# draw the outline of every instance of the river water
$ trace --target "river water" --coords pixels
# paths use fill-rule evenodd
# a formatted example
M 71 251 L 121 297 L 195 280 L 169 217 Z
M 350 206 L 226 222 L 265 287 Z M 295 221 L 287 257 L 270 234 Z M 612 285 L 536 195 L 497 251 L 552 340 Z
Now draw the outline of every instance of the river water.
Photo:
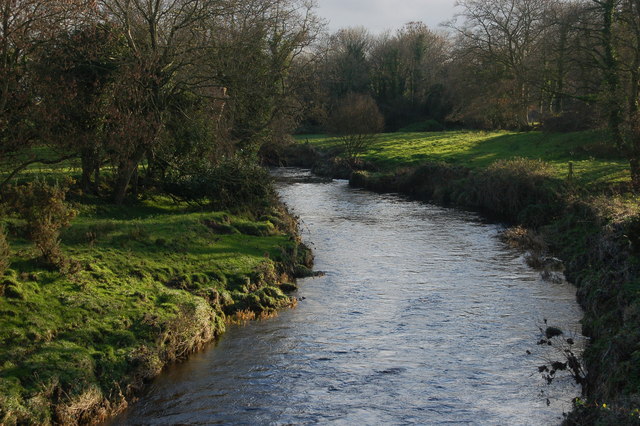
M 301 280 L 298 308 L 282 312 L 277 318 L 232 327 L 214 346 L 158 377 L 141 400 L 116 420 L 113 424 L 411 424 L 546 425 L 559 423 L 573 398 L 581 392 L 569 377 L 561 376 L 548 387 L 535 368 L 550 359 L 560 359 L 557 348 L 537 345 L 544 318 L 570 333 L 579 330 L 580 311 L 571 285 L 541 281 L 539 274 L 526 266 L 521 254 L 513 251 L 497 240 L 501 226 L 482 222 L 476 215 L 408 200 L 395 195 L 381 195 L 349 187 L 346 181 L 319 182 L 301 170 L 285 169 L 276 172 L 280 179 L 278 192 L 294 213 L 300 216 L 304 238 L 316 253 L 316 269 L 327 273 L 324 277 Z

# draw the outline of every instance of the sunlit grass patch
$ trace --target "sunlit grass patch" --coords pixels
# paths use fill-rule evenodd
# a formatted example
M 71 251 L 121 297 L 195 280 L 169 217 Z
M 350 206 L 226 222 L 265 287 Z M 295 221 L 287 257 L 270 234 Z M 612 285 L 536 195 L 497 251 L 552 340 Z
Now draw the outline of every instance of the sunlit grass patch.
M 549 164 L 555 178 L 564 179 L 569 177 L 571 168 L 573 179 L 587 186 L 594 185 L 598 186 L 626 182 L 630 180 L 627 161 L 616 153 L 604 133 L 595 131 L 578 132 L 561 134 L 557 133 L 493 131 L 448 131 L 446 132 L 414 133 L 391 133 L 379 135 L 363 154 L 363 159 L 373 163 L 383 171 L 392 171 L 402 167 L 412 167 L 427 162 L 444 162 L 474 169 L 486 167 L 496 161 L 520 157 L 541 160 Z M 339 143 L 337 139 L 321 135 L 298 135 L 298 141 L 303 142 L 307 141 L 322 150 L 339 149 Z
M 290 221 L 277 206 L 262 219 L 222 212 L 196 210 L 188 204 L 177 204 L 168 198 L 156 197 L 131 206 L 117 206 L 78 198 L 74 203 L 80 214 L 61 235 L 61 249 L 81 266 L 77 273 L 65 275 L 40 262 L 32 244 L 20 234 L 21 224 L 17 218 L 3 217 L 11 250 L 8 268 L 0 278 L 0 423 L 38 419 L 39 423 L 52 422 L 53 414 L 49 401 L 56 399 L 59 419 L 65 413 L 75 413 L 84 402 L 109 398 L 115 405 L 119 391 L 126 393 L 158 373 L 165 364 L 184 357 L 224 330 L 227 317 L 238 310 L 253 312 L 253 318 L 268 318 L 279 308 L 295 305 L 295 300 L 283 293 L 277 285 L 292 279 L 281 266 L 288 263 L 293 271 L 299 245 L 283 225 Z M 224 234 L 211 223 L 225 224 L 236 231 Z

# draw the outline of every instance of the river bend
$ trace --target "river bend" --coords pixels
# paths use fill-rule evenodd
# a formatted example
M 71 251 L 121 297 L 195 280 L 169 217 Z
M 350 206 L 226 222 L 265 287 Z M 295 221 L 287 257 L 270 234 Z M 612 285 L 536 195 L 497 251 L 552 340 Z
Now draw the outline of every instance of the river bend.
M 579 329 L 580 310 L 575 301 L 575 290 L 570 284 L 541 281 L 539 273 L 527 267 L 520 253 L 512 251 L 497 239 L 501 226 L 482 222 L 476 215 L 404 199 L 395 195 L 381 195 L 349 187 L 346 181 L 320 182 L 299 169 L 277 170 L 279 194 L 300 219 L 303 236 L 316 253 L 316 269 L 327 273 L 324 277 L 301 280 L 298 308 L 282 312 L 278 317 L 231 328 L 213 347 L 172 368 L 153 383 L 144 397 L 113 423 L 118 424 L 464 424 L 492 425 L 519 424 L 543 425 L 559 423 L 572 398 L 581 392 L 567 376 L 547 387 L 535 368 L 556 355 L 555 348 L 537 345 L 543 318 L 571 332 Z

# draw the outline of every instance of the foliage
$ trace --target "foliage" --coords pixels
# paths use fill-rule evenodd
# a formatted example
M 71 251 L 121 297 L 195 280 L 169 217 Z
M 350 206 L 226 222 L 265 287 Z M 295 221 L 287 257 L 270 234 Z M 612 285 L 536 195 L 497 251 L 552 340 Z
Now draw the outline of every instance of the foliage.
M 423 121 L 420 122 L 412 123 L 400 129 L 399 132 L 407 133 L 410 132 L 439 132 L 444 130 L 444 126 L 436 120 L 432 119 Z
M 312 3 L 304 0 L 278 0 L 266 3 L 259 0 L 153 2 L 134 0 L 128 2 L 68 0 L 54 0 L 44 3 L 31 0 L 20 0 L 1 7 L 0 18 L 5 24 L 0 30 L 0 118 L 0 187 L 31 166 L 79 156 L 82 162 L 81 187 L 85 193 L 98 194 L 106 189 L 111 190 L 114 201 L 121 204 L 131 193 L 136 198 L 160 168 L 179 167 L 186 157 L 203 153 L 211 159 L 233 154 L 237 150 L 256 152 L 265 141 L 278 140 L 293 128 L 301 107 L 294 89 L 299 83 L 293 67 L 304 72 L 306 60 L 295 62 L 318 34 L 320 23 L 312 12 Z M 61 152 L 59 158 L 40 157 L 38 152 L 45 144 L 50 152 Z
M 8 205 L 26 221 L 26 229 L 28 236 L 35 245 L 43 258 L 46 262 L 59 268 L 64 271 L 69 271 L 70 263 L 60 248 L 60 231 L 69 226 L 73 218 L 77 215 L 77 211 L 69 206 L 65 201 L 67 188 L 56 183 L 51 185 L 43 181 L 37 181 L 7 188 Z
M 577 111 L 568 111 L 557 114 L 545 116 L 542 121 L 542 130 L 549 132 L 571 132 L 587 130 L 594 127 L 594 123 L 589 118 L 585 111 L 581 113 Z
M 476 172 L 470 180 L 472 202 L 481 208 L 507 218 L 517 218 L 518 222 L 526 226 L 535 228 L 551 222 L 554 217 L 560 213 L 562 206 L 561 200 L 563 195 L 562 186 L 555 183 L 552 179 L 552 173 L 550 167 L 542 161 L 522 158 L 514 158 L 509 160 L 498 160 L 485 169 Z
M 9 245 L 7 241 L 7 237 L 4 228 L 0 225 L 0 277 L 4 276 L 4 273 L 10 264 L 10 260 L 11 253 Z
M 235 156 L 222 159 L 217 164 L 196 166 L 189 174 L 168 178 L 165 184 L 165 189 L 168 193 L 187 201 L 205 204 L 210 208 L 219 209 L 228 209 L 236 211 L 251 211 L 259 214 L 275 199 L 271 184 L 272 180 L 266 169 L 245 158 Z
M 421 22 L 410 22 L 393 33 L 386 33 L 376 36 L 371 34 L 364 28 L 343 29 L 332 35 L 317 50 L 325 53 L 323 62 L 317 67 L 315 81 L 312 85 L 315 89 L 315 96 L 307 97 L 314 108 L 308 108 L 307 123 L 312 125 L 317 123 L 317 117 L 327 116 L 344 97 L 350 93 L 366 94 L 374 98 L 384 118 L 387 130 L 395 130 L 416 121 L 430 119 L 443 120 L 450 111 L 449 96 L 442 77 L 445 69 L 448 44 L 445 37 L 431 30 Z M 330 130 L 326 125 L 324 131 Z M 324 109 L 324 114 L 318 111 Z
M 331 132 L 339 137 L 341 148 L 343 153 L 348 160 L 353 163 L 357 157 L 363 153 L 374 139 L 375 135 L 382 131 L 384 124 L 383 118 L 379 111 L 375 101 L 368 95 L 349 93 L 341 100 L 330 116 L 328 126 Z
M 86 3 L 82 0 L 51 0 L 44 3 L 37 0 L 23 0 L 2 3 L 0 10 L 0 21 L 4 22 L 0 29 L 0 102 L 0 166 L 3 171 L 19 168 L 34 146 L 46 140 L 47 126 L 42 126 L 38 119 L 42 114 L 40 103 L 45 95 L 39 88 L 40 76 L 34 70 L 34 60 L 43 45 L 56 38 L 57 32 L 65 25 L 77 18 L 85 9 Z
M 107 123 L 109 99 L 115 95 L 112 91 L 113 81 L 127 54 L 126 43 L 117 26 L 109 23 L 90 23 L 70 32 L 59 32 L 51 43 L 41 45 L 34 61 L 34 67 L 38 77 L 34 83 L 43 99 L 40 104 L 41 113 L 38 121 L 40 126 L 48 128 L 48 143 L 65 152 L 76 151 L 81 159 L 82 175 L 80 182 L 81 188 L 86 192 L 97 192 L 100 167 L 105 158 L 104 148 L 105 144 L 104 135 Z

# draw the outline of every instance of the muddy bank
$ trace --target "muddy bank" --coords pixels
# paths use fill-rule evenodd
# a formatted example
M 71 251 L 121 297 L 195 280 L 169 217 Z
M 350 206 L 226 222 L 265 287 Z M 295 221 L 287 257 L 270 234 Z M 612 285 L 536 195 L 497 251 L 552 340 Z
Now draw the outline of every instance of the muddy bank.
M 372 170 L 356 170 L 349 174 L 350 185 L 380 192 L 397 192 L 422 200 L 478 211 L 490 218 L 525 227 L 542 237 L 543 249 L 565 261 L 565 276 L 577 287 L 577 298 L 584 310 L 583 333 L 591 339 L 583 357 L 587 373 L 584 379 L 584 394 L 566 420 L 567 424 L 635 424 L 639 423 L 640 387 L 640 220 L 636 212 L 619 205 L 613 199 L 585 194 L 570 182 L 554 179 L 544 172 L 544 165 L 536 161 L 520 159 L 500 162 L 482 170 L 472 170 L 445 163 L 427 163 L 421 166 L 383 173 Z M 313 151 L 313 147 L 296 148 L 305 150 L 305 166 L 325 175 L 342 178 L 346 175 L 339 159 Z M 287 159 L 287 165 L 295 165 L 296 150 Z

